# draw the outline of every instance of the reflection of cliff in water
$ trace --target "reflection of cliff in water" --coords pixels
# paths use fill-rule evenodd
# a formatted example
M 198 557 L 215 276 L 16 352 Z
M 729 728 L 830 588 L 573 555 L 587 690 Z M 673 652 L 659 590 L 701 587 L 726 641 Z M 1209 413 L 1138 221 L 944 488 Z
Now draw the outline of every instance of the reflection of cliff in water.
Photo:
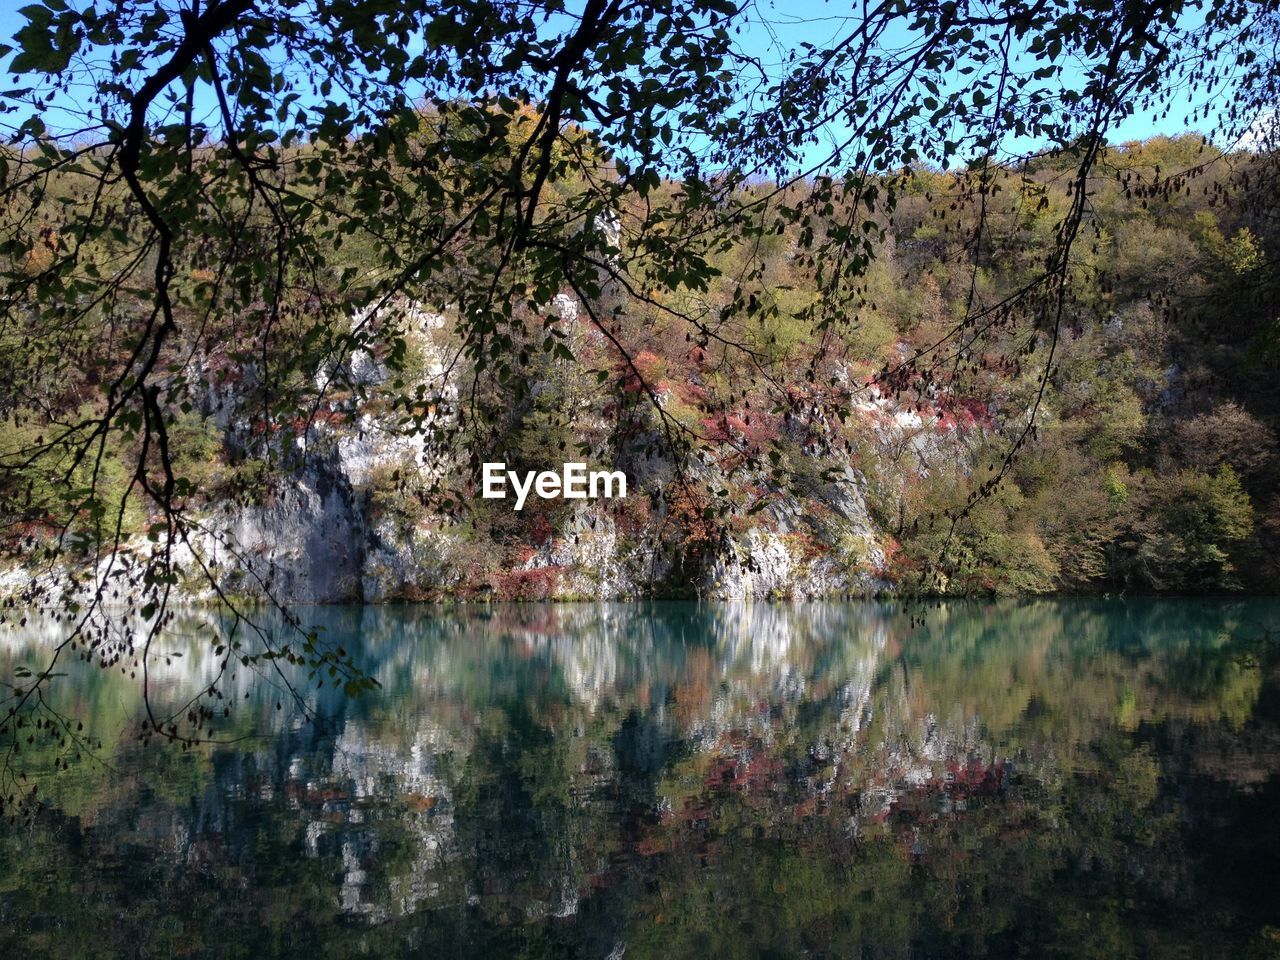
M 249 870 L 265 837 L 287 837 L 296 856 L 319 866 L 339 911 L 384 920 L 439 906 L 465 910 L 503 928 L 544 917 L 579 917 L 609 949 L 628 938 L 606 906 L 666 872 L 684 877 L 692 856 L 730 873 L 743 867 L 737 850 L 777 838 L 812 857 L 856 860 L 877 843 L 905 865 L 958 855 L 987 807 L 999 803 L 1017 836 L 1054 831 L 1072 813 L 1081 778 L 1097 780 L 1137 811 L 1158 806 L 1162 737 L 1201 743 L 1207 756 L 1178 757 L 1178 769 L 1256 789 L 1279 757 L 1275 722 L 1256 718 L 1264 689 L 1274 691 L 1273 649 L 1261 640 L 1274 606 L 1167 601 L 1156 603 L 949 604 L 926 612 L 922 625 L 892 606 L 865 604 L 508 606 L 444 612 L 433 608 L 311 609 L 303 617 L 346 645 L 382 684 L 380 693 L 354 702 L 326 690 L 305 694 L 321 721 L 305 723 L 275 686 L 237 676 L 238 709 L 227 730 L 248 740 L 175 759 L 121 739 L 110 748 L 125 778 L 106 791 L 86 766 L 73 771 L 81 784 L 51 788 L 103 856 L 119 843 L 141 844 L 157 862 Z M 76 699 L 91 706 L 90 726 L 122 724 L 130 686 L 119 674 L 76 676 Z M 166 668 L 162 695 L 177 701 L 217 672 L 211 650 L 194 638 Z M 46 626 L 6 635 L 0 669 L 52 641 Z M 1155 846 L 1173 842 L 1162 818 Z

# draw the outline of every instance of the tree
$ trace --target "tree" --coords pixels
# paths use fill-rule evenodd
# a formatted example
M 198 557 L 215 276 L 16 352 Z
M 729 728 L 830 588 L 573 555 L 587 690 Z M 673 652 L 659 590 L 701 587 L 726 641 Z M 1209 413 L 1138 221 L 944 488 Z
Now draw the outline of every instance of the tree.
M 1278 28 L 1272 3 L 910 3 L 886 0 L 851 14 L 830 44 L 799 44 L 777 69 L 737 40 L 737 29 L 768 18 L 758 7 L 716 0 L 587 0 L 583 4 L 456 1 L 405 5 L 384 0 L 221 0 L 205 4 L 48 1 L 23 7 L 3 110 L 10 142 L 0 159 L 4 301 L 0 407 L 23 436 L 4 446 L 4 522 L 12 538 L 56 568 L 73 549 L 97 561 L 76 566 L 62 603 L 75 625 L 44 674 L 14 686 L 5 733 L 17 743 L 14 719 L 41 709 L 37 693 L 60 657 L 84 643 L 102 663 L 145 663 L 161 640 L 182 557 L 201 569 L 209 532 L 194 506 L 201 493 L 174 445 L 204 369 L 251 382 L 256 434 L 247 454 L 269 463 L 285 454 L 284 425 L 314 422 L 336 390 L 361 391 L 359 378 L 322 376 L 362 350 L 401 372 L 410 358 L 409 332 L 391 307 L 404 298 L 449 310 L 458 323 L 448 375 L 405 387 L 394 402 L 407 432 L 431 433 L 432 451 L 477 451 L 477 438 L 529 399 L 528 369 L 540 352 L 574 363 L 570 333 L 547 313 L 556 294 L 572 293 L 607 352 L 594 373 L 652 410 L 655 442 L 677 452 L 728 443 L 738 448 L 730 470 L 786 470 L 769 436 L 726 427 L 748 385 L 782 416 L 806 411 L 806 450 L 829 449 L 858 386 L 835 375 L 848 332 L 868 325 L 877 309 L 867 278 L 900 198 L 927 164 L 942 172 L 973 279 L 962 315 L 905 357 L 889 359 L 876 375 L 881 389 L 914 397 L 966 367 L 996 337 L 1013 353 L 1040 346 L 1037 388 L 999 468 L 948 516 L 952 528 L 1000 483 L 1035 432 L 1079 270 L 1078 241 L 1090 229 L 1091 191 L 1109 131 L 1141 104 L 1165 104 L 1234 62 L 1241 87 L 1224 124 L 1239 131 L 1253 122 L 1273 83 L 1265 42 Z M 1069 188 L 1046 230 L 1041 262 L 1026 284 L 997 299 L 984 294 L 977 265 L 1003 242 L 995 194 L 1028 191 L 1027 172 L 1056 162 Z M 731 388 L 702 425 L 665 408 L 620 320 L 626 306 L 646 309 Z M 274 642 L 233 597 L 218 591 L 233 616 L 211 639 L 230 665 L 298 659 L 355 693 L 371 684 L 359 667 L 298 623 L 294 639 Z M 102 626 L 104 587 L 124 572 L 145 628 L 108 639 Z M 812 279 L 813 297 L 781 298 L 759 252 L 781 234 L 793 245 L 791 269 Z M 149 715 L 145 733 L 193 742 L 203 737 L 213 703 L 180 718 Z M 780 332 L 808 349 L 800 376 L 770 343 Z M 1154 180 L 1132 186 L 1155 195 L 1182 187 L 1181 173 L 1157 170 Z M 688 487 L 695 512 L 714 519 L 731 508 Z M 35 579 L 24 599 L 48 599 L 48 580 Z M 130 555 L 120 546 L 145 533 L 151 545 Z M 444 504 L 458 499 L 442 480 L 431 493 Z

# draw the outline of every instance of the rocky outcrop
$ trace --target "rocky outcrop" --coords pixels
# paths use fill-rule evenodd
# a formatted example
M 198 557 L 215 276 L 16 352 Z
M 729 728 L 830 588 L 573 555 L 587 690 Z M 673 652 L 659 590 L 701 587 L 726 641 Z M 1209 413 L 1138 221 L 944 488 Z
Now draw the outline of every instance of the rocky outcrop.
M 869 382 L 849 412 L 862 422 L 877 465 L 869 474 L 856 452 L 823 454 L 824 471 L 784 492 L 765 468 L 734 476 L 738 488 L 771 492 L 764 510 L 736 515 L 695 539 L 686 533 L 670 492 L 687 479 L 712 491 L 726 481 L 710 451 L 679 466 L 663 454 L 656 434 L 639 438 L 615 452 L 629 479 L 634 510 L 598 499 L 544 514 L 523 545 L 510 529 L 530 527 L 528 512 L 497 541 L 411 502 L 412 493 L 388 507 L 390 479 L 410 477 L 420 486 L 470 468 L 432 446 L 458 396 L 451 384 L 444 315 L 402 302 L 378 318 L 366 312 L 352 318 L 353 340 L 371 323 L 396 324 L 415 359 L 410 373 L 398 368 L 399 394 L 415 390 L 429 417 L 411 422 L 378 394 L 393 375 L 385 362 L 362 347 L 316 377 L 317 404 L 308 417 L 276 423 L 254 399 L 256 372 L 203 357 L 191 390 L 191 401 L 240 459 L 258 457 L 273 464 L 261 488 L 213 505 L 176 553 L 189 593 L 209 596 L 211 576 L 221 590 L 297 603 L 377 602 L 451 599 L 631 599 L 654 596 L 694 596 L 716 599 L 794 599 L 873 594 L 893 589 L 886 577 L 886 537 L 871 517 L 871 493 L 892 498 L 908 476 L 926 474 L 936 463 L 963 461 L 989 413 L 936 398 L 902 406 Z M 575 341 L 590 337 L 576 301 L 561 293 L 548 305 Z M 810 456 L 803 418 L 792 417 L 782 433 Z
M 312 461 L 269 493 L 262 503 L 236 508 L 210 525 L 210 532 L 199 546 L 225 589 L 248 594 L 269 593 L 284 601 L 292 603 L 358 602 L 364 600 L 362 578 L 367 552 L 368 531 L 363 506 L 348 477 L 340 468 L 341 458 L 331 457 L 321 461 Z

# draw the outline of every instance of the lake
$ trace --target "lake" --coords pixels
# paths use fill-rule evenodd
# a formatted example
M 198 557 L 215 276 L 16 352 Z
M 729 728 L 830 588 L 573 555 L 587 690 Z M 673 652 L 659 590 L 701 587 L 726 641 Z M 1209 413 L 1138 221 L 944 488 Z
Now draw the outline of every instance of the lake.
M 97 755 L 61 771 L 27 751 L 46 809 L 30 824 L 0 825 L 0 947 L 6 957 L 627 957 L 1278 957 L 1280 946 L 1280 601 L 1080 600 L 947 604 L 911 609 L 871 602 L 792 605 L 663 604 L 309 608 L 298 611 L 378 678 L 382 689 L 357 699 L 311 685 L 298 703 L 287 694 L 291 674 L 238 675 L 225 689 L 238 706 L 215 727 L 223 743 L 187 749 L 138 741 L 138 682 L 116 670 L 74 669 L 50 693 L 102 743 Z M 194 630 L 185 650 L 151 677 L 157 699 L 175 706 L 209 683 L 217 658 Z M 1 628 L 0 678 L 37 659 L 57 630 L 41 623 Z

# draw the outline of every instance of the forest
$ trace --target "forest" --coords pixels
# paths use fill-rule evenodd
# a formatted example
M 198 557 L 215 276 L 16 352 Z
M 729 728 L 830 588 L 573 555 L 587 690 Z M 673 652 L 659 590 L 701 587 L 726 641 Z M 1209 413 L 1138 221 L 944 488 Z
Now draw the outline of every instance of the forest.
M 36 0 L 0 13 L 0 796 L 0 950 L 37 956 L 247 956 L 862 957 L 1277 956 L 1280 758 L 1280 385 L 1280 2 L 1271 0 Z
M 1052 332 L 1015 324 L 1001 308 L 1034 284 L 1072 197 L 1076 155 L 1046 151 L 1019 165 L 945 172 L 922 162 L 894 174 L 895 204 L 876 213 L 874 255 L 831 324 L 822 270 L 802 232 L 832 229 L 847 213 L 834 206 L 788 223 L 769 204 L 809 208 L 830 190 L 821 182 L 743 184 L 716 212 L 727 231 L 703 247 L 703 275 L 678 288 L 638 251 L 634 282 L 608 276 L 588 249 L 578 265 L 593 277 L 498 306 L 510 315 L 491 352 L 467 355 L 453 281 L 333 321 L 312 304 L 341 298 L 339 284 L 297 290 L 280 309 L 273 342 L 301 344 L 305 364 L 256 352 L 243 326 L 256 318 L 202 309 L 219 269 L 197 241 L 172 281 L 179 317 L 201 336 L 173 339 L 159 361 L 171 371 L 162 390 L 175 499 L 193 515 L 214 517 L 269 501 L 351 432 L 378 432 L 383 446 L 353 486 L 358 509 L 392 539 L 443 530 L 453 545 L 446 573 L 420 574 L 398 590 L 409 598 L 558 596 L 555 564 L 528 566 L 538 549 L 571 535 L 579 503 L 534 500 L 521 512 L 479 499 L 481 459 L 536 471 L 570 456 L 628 470 L 639 483 L 628 500 L 594 507 L 619 533 L 619 555 L 653 539 L 668 572 L 634 589 L 667 596 L 753 529 L 773 535 L 801 564 L 827 558 L 858 575 L 861 592 L 1029 593 L 1262 591 L 1276 583 L 1280 509 L 1276 479 L 1277 245 L 1272 154 L 1218 149 L 1199 134 L 1107 145 L 1086 183 L 1090 208 L 1072 258 L 1061 325 Z M 146 302 L 122 285 L 111 308 L 82 311 L 75 325 L 5 327 L 3 358 L 6 405 L 0 452 L 12 465 L 1 481 L 6 549 L 15 558 L 51 543 L 90 555 L 115 538 L 143 540 L 161 516 L 154 490 L 127 497 L 131 463 L 158 459 L 144 430 L 110 434 L 95 458 L 77 457 L 76 434 L 38 459 L 23 454 L 75 419 L 102 415 L 100 386 L 119 374 L 135 345 L 129 331 Z M 67 248 L 57 218 L 84 186 L 69 172 L 42 194 L 39 214 L 6 226 L 12 271 L 38 285 Z M 619 218 L 674 216 L 689 185 L 671 177 L 623 197 Z M 376 258 L 373 235 L 334 239 L 328 269 L 353 274 Z M 105 276 L 121 239 L 111 234 L 75 248 L 79 271 Z M 597 173 L 576 161 L 553 179 L 548 204 L 571 204 Z M 858 493 L 868 526 L 857 538 L 829 491 L 843 483 Z M 429 156 L 444 114 L 420 116 L 416 149 Z M 484 278 L 491 250 L 461 246 L 455 260 Z M 334 340 L 372 330 L 347 362 L 331 362 Z M 506 119 L 514 130 L 537 121 L 527 109 Z M 486 359 L 519 380 L 484 377 Z M 249 284 L 261 261 L 235 262 Z M 37 162 L 11 155 L 11 177 Z M 106 192 L 103 208 L 127 202 Z

